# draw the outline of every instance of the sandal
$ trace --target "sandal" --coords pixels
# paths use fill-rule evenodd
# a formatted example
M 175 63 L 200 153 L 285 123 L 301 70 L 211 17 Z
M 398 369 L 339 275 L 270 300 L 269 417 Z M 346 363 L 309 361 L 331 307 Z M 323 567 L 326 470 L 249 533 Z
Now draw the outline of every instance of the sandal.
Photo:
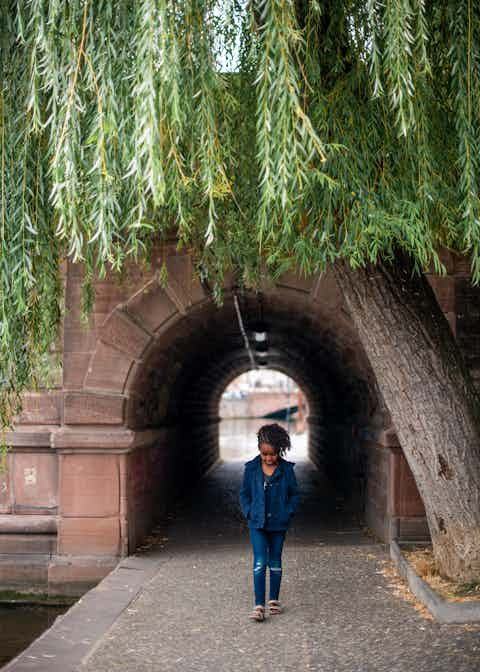
M 269 612 L 271 615 L 278 614 L 282 612 L 282 608 L 280 602 L 277 600 L 269 600 L 268 603 L 269 608 Z
M 258 621 L 262 621 L 265 620 L 265 607 L 261 605 L 257 605 L 251 613 L 249 617 L 252 620 Z

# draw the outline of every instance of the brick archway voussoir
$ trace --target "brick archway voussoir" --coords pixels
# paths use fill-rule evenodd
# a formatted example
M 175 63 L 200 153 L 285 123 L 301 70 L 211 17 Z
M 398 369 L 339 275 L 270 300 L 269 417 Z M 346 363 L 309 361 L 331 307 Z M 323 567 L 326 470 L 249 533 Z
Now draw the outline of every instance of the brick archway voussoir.
M 128 397 L 135 393 L 132 385 L 156 346 L 163 332 L 168 331 L 184 316 L 186 309 L 180 311 L 176 301 L 172 301 L 170 288 L 166 290 L 160 287 L 157 281 L 151 281 L 135 294 L 124 304 L 119 304 L 109 315 L 100 328 L 97 339 L 84 380 L 82 391 L 70 392 L 65 396 L 65 424 L 82 424 L 87 423 L 117 425 L 125 423 Z M 185 298 L 185 307 L 191 303 Z M 176 296 L 181 294 L 178 289 Z
M 109 316 L 100 329 L 99 337 L 84 380 L 84 390 L 90 390 L 108 392 L 119 394 L 123 393 L 129 373 L 136 361 L 140 360 L 143 354 L 153 339 L 153 335 L 124 311 L 123 308 L 117 307 Z

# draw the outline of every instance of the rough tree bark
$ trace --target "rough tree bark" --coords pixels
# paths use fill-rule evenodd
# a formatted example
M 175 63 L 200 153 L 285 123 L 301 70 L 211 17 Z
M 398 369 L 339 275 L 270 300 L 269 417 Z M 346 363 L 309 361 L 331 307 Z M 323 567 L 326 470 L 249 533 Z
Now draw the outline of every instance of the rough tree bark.
M 413 273 L 413 267 L 409 259 L 399 254 L 392 265 L 384 263 L 354 271 L 344 261 L 335 265 L 334 273 L 345 299 L 389 410 L 405 455 L 412 471 L 425 506 L 435 557 L 441 573 L 452 578 L 467 581 L 480 579 L 480 426 L 479 399 L 449 325 L 425 276 Z

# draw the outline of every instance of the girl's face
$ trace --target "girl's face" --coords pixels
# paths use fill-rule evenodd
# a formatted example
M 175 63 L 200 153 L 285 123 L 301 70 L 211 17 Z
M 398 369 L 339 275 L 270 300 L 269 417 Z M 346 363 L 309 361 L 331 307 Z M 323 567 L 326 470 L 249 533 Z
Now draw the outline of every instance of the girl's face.
M 268 466 L 275 466 L 279 460 L 279 456 L 272 445 L 267 443 L 261 443 L 259 447 L 262 463 Z

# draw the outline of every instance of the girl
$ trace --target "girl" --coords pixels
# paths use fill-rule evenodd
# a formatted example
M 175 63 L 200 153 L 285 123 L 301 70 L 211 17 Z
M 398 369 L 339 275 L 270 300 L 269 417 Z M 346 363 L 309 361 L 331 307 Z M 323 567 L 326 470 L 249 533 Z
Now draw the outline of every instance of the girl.
M 263 621 L 265 617 L 265 595 L 266 567 L 269 566 L 270 588 L 268 605 L 270 615 L 281 613 L 281 605 L 278 599 L 282 574 L 281 557 L 285 535 L 300 498 L 299 491 L 293 468 L 295 463 L 286 460 L 282 457 L 291 446 L 289 434 L 277 423 L 261 426 L 257 434 L 259 454 L 253 459 L 246 462 L 240 494 L 241 509 L 248 523 L 253 551 L 253 577 L 255 600 L 255 606 L 250 618 L 256 621 Z

